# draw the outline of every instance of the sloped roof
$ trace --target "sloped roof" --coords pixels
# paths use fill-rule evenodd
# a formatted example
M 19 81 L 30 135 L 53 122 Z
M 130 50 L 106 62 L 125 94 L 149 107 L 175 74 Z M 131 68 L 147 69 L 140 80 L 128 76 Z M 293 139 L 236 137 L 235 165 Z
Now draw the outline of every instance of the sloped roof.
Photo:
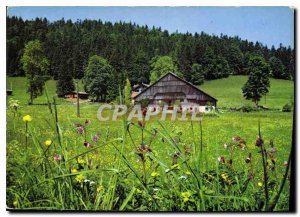
M 192 84 L 193 83 L 188 82 L 185 80 L 179 77 L 175 74 L 171 72 L 168 72 L 152 84 L 150 85 L 138 94 L 132 98 L 134 99 L 140 95 L 141 95 L 151 87 L 153 86 L 165 77 L 169 75 L 171 75 L 177 79 L 185 83 L 190 86 L 196 90 L 209 97 L 215 100 L 215 101 L 219 101 L 217 99 L 208 94 L 201 90 L 197 87 Z

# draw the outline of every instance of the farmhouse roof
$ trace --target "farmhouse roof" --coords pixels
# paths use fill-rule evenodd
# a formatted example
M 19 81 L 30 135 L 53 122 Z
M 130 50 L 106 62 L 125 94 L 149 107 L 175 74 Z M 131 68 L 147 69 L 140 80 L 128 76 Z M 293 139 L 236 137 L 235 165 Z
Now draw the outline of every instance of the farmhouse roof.
M 197 91 L 198 91 L 207 96 L 215 100 L 215 101 L 219 101 L 217 99 L 208 94 L 201 90 L 197 87 L 191 83 L 179 77 L 175 74 L 171 72 L 168 72 L 152 84 L 150 85 L 138 94 L 132 98 L 134 99 L 139 96 L 141 95 L 151 87 L 153 86 L 165 77 L 169 75 L 171 75 L 177 79 L 185 83 L 193 88 Z

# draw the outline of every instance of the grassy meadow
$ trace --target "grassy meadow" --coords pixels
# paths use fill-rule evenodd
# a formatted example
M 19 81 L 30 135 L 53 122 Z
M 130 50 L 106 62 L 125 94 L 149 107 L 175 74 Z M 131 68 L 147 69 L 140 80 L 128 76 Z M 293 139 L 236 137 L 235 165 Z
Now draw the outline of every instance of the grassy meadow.
M 155 119 L 145 123 L 131 122 L 124 120 L 101 122 L 96 118 L 100 103 L 81 102 L 80 118 L 76 117 L 76 105 L 64 99 L 57 99 L 55 104 L 52 97 L 56 94 L 55 81 L 51 80 L 46 83 L 48 97 L 44 95 L 34 100 L 34 105 L 27 106 L 29 96 L 26 92 L 26 79 L 18 77 L 7 77 L 7 87 L 13 86 L 13 96 L 7 97 L 7 204 L 7 208 L 27 210 L 88 210 L 133 211 L 287 211 L 289 207 L 289 180 L 282 182 L 285 175 L 292 141 L 293 112 L 281 112 L 282 107 L 293 100 L 294 85 L 292 81 L 271 79 L 271 87 L 265 103 L 264 98 L 260 104 L 270 109 L 266 111 L 242 112 L 230 112 L 226 109 L 253 103 L 242 99 L 240 88 L 247 80 L 247 76 L 232 76 L 228 78 L 205 82 L 200 88 L 218 99 L 220 111 L 209 114 L 204 114 L 201 122 L 161 120 Z M 257 145 L 258 123 L 260 121 L 260 132 L 267 155 L 264 159 L 268 165 L 263 168 L 261 147 Z M 12 99 L 20 102 L 17 110 L 11 105 Z M 22 119 L 29 114 L 33 120 L 26 122 Z M 106 111 L 105 116 L 111 115 L 111 111 Z M 264 168 L 267 172 L 268 180 L 264 174 Z M 265 186 L 268 190 L 267 200 Z

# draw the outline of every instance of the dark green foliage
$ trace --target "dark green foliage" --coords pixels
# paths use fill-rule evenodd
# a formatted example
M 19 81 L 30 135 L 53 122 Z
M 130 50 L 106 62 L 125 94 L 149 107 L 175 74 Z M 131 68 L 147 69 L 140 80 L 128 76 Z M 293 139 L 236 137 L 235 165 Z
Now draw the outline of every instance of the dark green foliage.
M 192 65 L 191 74 L 191 82 L 195 85 L 200 85 L 204 83 L 204 70 L 202 65 L 198 64 L 194 64 Z
M 114 77 L 115 70 L 114 69 L 108 62 L 107 60 L 102 57 L 95 55 L 91 57 L 90 56 L 89 61 L 87 67 L 85 68 L 84 85 L 85 89 L 87 90 L 91 97 L 92 97 L 97 101 L 110 101 L 114 99 L 116 97 L 118 90 Z
M 289 79 L 289 75 L 286 72 L 285 68 L 280 59 L 279 59 L 275 57 L 271 57 L 269 60 L 270 70 L 270 74 L 271 72 L 272 77 L 279 79 Z
M 250 73 L 248 81 L 246 83 L 242 89 L 243 94 L 246 99 L 251 100 L 255 103 L 256 106 L 258 106 L 258 102 L 260 101 L 261 97 L 267 94 L 270 84 L 268 76 L 269 74 L 269 67 L 267 63 L 265 61 L 263 57 L 259 56 L 255 56 L 250 58 L 249 62 L 249 66 L 250 66 L 248 69 Z
M 210 80 L 225 77 L 229 74 L 247 74 L 248 60 L 253 56 L 259 54 L 268 60 L 272 57 L 279 59 L 285 68 L 283 79 L 294 79 L 295 64 L 294 49 L 283 47 L 269 49 L 258 42 L 254 43 L 235 37 L 229 37 L 225 35 L 218 36 L 211 36 L 202 32 L 193 34 L 170 33 L 157 28 L 121 22 L 115 23 L 92 20 L 79 20 L 75 22 L 62 19 L 51 23 L 46 19 L 37 18 L 28 22 L 16 17 L 7 17 L 7 76 L 24 76 L 25 74 L 21 66 L 20 61 L 25 45 L 28 41 L 38 39 L 43 43 L 46 55 L 50 62 L 49 75 L 55 79 L 67 71 L 71 73 L 73 78 L 82 78 L 89 57 L 95 54 L 106 58 L 115 69 L 115 82 L 124 87 L 127 74 L 131 84 L 150 83 L 150 60 L 156 56 L 171 56 L 181 74 L 186 80 L 191 81 L 191 70 L 194 63 L 201 64 L 206 72 L 205 79 Z
M 60 97 L 64 97 L 65 94 L 71 91 L 74 91 L 75 89 L 73 79 L 71 75 L 66 73 L 66 74 L 59 75 L 57 83 L 57 95 Z
M 150 82 L 153 83 L 161 77 L 167 73 L 170 72 L 177 74 L 180 78 L 182 76 L 181 73 L 179 73 L 176 63 L 173 61 L 172 57 L 168 56 L 155 56 L 151 61 L 151 68 L 152 68 L 150 72 L 151 76 L 150 77 Z
M 285 104 L 282 109 L 283 112 L 291 112 L 292 110 L 292 105 L 288 104 Z

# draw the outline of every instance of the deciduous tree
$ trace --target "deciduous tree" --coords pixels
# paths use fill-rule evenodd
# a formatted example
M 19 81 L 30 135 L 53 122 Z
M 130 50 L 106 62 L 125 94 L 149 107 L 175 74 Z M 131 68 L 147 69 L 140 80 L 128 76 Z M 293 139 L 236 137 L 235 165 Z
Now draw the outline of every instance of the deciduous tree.
M 33 41 L 29 41 L 25 46 L 24 53 L 21 59 L 22 68 L 26 74 L 26 76 L 28 79 L 28 92 L 30 93 L 30 97 L 29 104 L 33 104 L 33 99 L 37 97 L 38 96 L 42 95 L 44 88 L 44 84 L 47 78 L 49 78 L 47 75 L 48 70 L 49 66 L 49 62 L 47 58 L 45 56 L 44 51 L 42 45 L 39 40 L 35 40 Z

